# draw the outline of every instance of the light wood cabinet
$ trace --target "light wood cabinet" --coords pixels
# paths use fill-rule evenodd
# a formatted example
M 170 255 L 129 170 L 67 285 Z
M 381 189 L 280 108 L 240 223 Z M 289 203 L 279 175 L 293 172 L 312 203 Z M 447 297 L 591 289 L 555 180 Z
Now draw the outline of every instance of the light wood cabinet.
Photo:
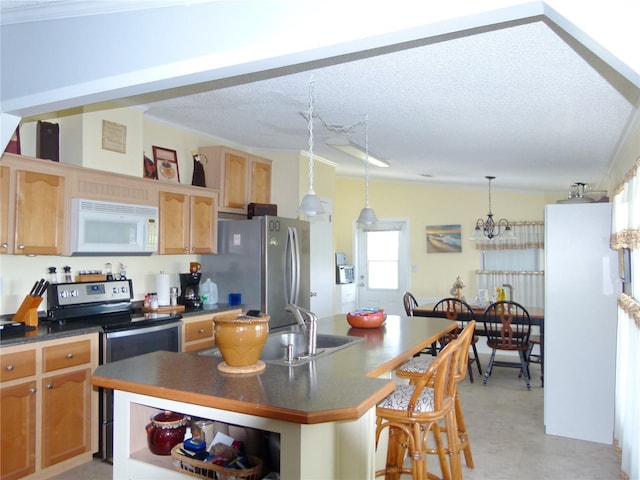
M 2 480 L 20 478 L 30 474 L 48 477 L 92 460 L 92 455 L 98 448 L 98 392 L 91 387 L 91 374 L 98 364 L 98 333 L 8 347 L 0 349 L 0 425 L 1 429 L 0 450 L 0 476 Z
M 32 159 L 6 153 L 2 158 L 1 174 L 0 215 L 0 252 L 19 255 L 61 255 L 65 253 L 65 241 L 68 236 L 65 232 L 68 225 L 67 185 L 64 172 L 56 162 Z
M 249 180 L 249 194 L 248 203 L 271 203 L 271 161 L 254 156 L 250 156 L 250 162 L 251 170 Z
M 159 254 L 206 254 L 217 253 L 217 193 L 202 188 L 194 187 L 185 192 L 185 187 L 179 190 L 162 190 L 159 194 L 160 233 L 159 242 Z
M 224 146 L 215 146 L 211 147 L 200 147 L 197 152 L 207 157 L 204 166 L 206 183 L 207 187 L 219 190 L 221 195 L 220 210 L 235 213 L 246 213 L 248 203 L 270 203 L 271 195 L 271 160 L 266 159 Z
M 9 204 L 10 194 L 9 190 L 10 186 L 10 172 L 9 167 L 4 166 L 0 166 L 0 253 L 7 253 L 9 246 Z
M 42 402 L 42 469 L 87 452 L 91 452 L 91 370 L 87 368 L 59 375 L 47 376 L 41 380 Z
M 214 331 L 215 319 L 221 315 L 234 314 L 240 314 L 242 309 L 236 309 L 218 313 L 193 316 L 189 317 L 183 317 L 182 346 L 182 351 L 187 352 L 199 350 L 211 347 L 215 345 L 215 338 Z

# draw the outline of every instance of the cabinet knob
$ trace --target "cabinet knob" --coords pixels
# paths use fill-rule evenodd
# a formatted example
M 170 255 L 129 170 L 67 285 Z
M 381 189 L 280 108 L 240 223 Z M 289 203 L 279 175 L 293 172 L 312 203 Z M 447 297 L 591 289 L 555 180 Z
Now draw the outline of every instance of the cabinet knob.
M 0 244 L 0 247 L 6 249 L 8 248 L 8 243 L 4 242 Z
M 51 383 L 47 384 L 46 383 L 46 388 L 49 389 L 53 389 L 53 384 Z
M 18 244 L 18 248 L 19 250 L 23 250 L 25 249 L 25 245 L 21 244 L 19 246 Z
M 198 329 L 200 330 L 197 332 L 201 334 L 204 333 L 204 329 L 200 328 L 202 329 Z
M 67 357 L 65 358 L 72 359 L 74 355 L 72 354 L 74 353 L 69 353 L 65 356 Z
M 14 365 L 10 365 L 12 364 L 8 365 L 7 364 L 6 369 L 8 371 L 13 371 L 14 369 Z
M 35 394 L 37 391 L 38 390 L 34 387 L 33 387 L 29 389 L 30 393 Z

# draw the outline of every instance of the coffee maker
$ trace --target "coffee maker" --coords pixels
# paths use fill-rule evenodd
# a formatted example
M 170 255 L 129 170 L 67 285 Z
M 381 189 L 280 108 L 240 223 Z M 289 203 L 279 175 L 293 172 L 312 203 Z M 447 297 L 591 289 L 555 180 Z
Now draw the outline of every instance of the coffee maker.
M 178 302 L 186 307 L 193 308 L 202 308 L 202 302 L 199 293 L 199 286 L 202 274 L 198 272 L 196 273 L 183 273 L 179 274 L 181 286 L 181 293 Z

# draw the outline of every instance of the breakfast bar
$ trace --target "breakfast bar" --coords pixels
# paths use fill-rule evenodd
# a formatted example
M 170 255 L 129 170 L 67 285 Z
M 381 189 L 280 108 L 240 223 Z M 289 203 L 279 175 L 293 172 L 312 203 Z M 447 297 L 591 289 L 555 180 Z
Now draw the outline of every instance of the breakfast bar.
M 254 374 L 230 374 L 218 372 L 217 366 L 222 357 L 192 353 L 157 352 L 99 366 L 93 374 L 92 385 L 115 389 L 114 463 L 113 478 L 175 478 L 178 474 L 171 458 L 151 454 L 147 448 L 145 426 L 154 412 L 165 410 L 280 434 L 280 479 L 373 478 L 376 466 L 375 451 L 375 405 L 395 389 L 391 371 L 444 334 L 456 328 L 456 323 L 445 319 L 428 319 L 389 315 L 382 327 L 370 329 L 351 328 L 342 314 L 322 319 L 318 323 L 318 333 L 359 337 L 363 340 L 330 354 L 297 366 L 285 366 L 268 362 L 264 370 Z

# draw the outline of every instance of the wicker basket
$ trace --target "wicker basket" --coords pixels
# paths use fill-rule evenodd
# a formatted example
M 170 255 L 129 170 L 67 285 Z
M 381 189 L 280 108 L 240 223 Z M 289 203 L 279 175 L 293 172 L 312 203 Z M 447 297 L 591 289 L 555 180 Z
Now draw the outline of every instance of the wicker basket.
M 262 460 L 252 455 L 246 455 L 251 466 L 246 469 L 238 469 L 228 468 L 210 463 L 192 459 L 178 452 L 183 446 L 182 442 L 171 449 L 171 455 L 174 460 L 174 466 L 183 473 L 191 475 L 195 477 L 208 479 L 229 480 L 235 479 L 260 480 L 262 471 Z

